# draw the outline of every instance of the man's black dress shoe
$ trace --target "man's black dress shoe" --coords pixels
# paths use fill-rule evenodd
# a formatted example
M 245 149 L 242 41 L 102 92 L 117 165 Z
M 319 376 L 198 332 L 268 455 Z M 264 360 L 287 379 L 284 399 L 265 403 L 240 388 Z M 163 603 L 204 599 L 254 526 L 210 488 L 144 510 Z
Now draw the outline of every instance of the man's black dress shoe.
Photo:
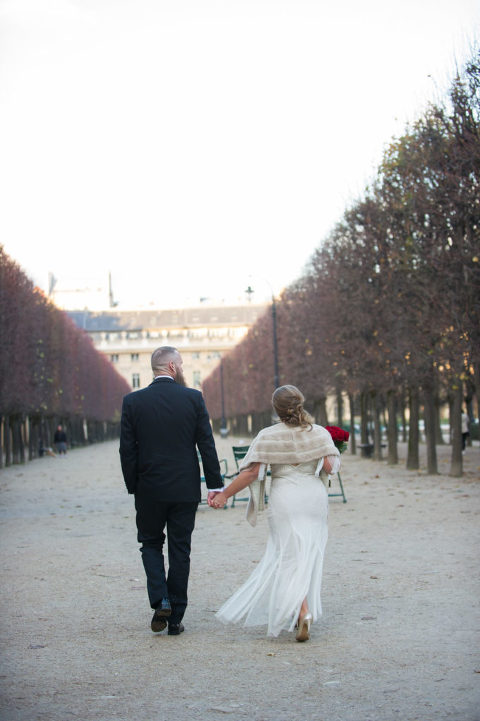
M 171 615 L 171 608 L 170 603 L 168 598 L 163 598 L 155 610 L 151 623 L 151 628 L 153 632 L 158 632 L 162 631 L 166 628 L 167 622 L 166 618 Z
M 171 607 L 170 602 L 168 598 L 162 598 L 155 610 L 161 615 L 166 616 L 170 616 L 171 612 Z
M 181 623 L 177 624 L 169 623 L 168 626 L 168 635 L 178 635 L 184 631 L 184 625 Z

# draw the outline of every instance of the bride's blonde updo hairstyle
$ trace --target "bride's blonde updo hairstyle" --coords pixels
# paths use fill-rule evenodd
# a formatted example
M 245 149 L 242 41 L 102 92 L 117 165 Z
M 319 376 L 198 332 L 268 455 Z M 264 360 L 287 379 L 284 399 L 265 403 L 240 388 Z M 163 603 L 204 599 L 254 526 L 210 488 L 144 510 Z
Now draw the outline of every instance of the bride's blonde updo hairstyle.
M 276 389 L 273 394 L 272 399 L 273 407 L 281 421 L 289 426 L 295 427 L 299 426 L 303 428 L 312 427 L 313 419 L 303 406 L 305 398 L 298 388 L 292 385 L 285 385 Z

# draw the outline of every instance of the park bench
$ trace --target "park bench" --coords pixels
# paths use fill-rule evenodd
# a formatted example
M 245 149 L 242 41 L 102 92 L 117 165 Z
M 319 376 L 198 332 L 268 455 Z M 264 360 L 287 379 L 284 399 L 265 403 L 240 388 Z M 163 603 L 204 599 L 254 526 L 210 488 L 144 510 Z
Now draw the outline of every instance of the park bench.
M 372 443 L 366 443 L 362 444 L 357 444 L 357 446 L 360 450 L 361 452 L 361 456 L 364 458 L 370 458 L 373 456 L 374 448 L 374 444 Z M 385 448 L 388 446 L 384 443 L 382 443 L 380 448 Z

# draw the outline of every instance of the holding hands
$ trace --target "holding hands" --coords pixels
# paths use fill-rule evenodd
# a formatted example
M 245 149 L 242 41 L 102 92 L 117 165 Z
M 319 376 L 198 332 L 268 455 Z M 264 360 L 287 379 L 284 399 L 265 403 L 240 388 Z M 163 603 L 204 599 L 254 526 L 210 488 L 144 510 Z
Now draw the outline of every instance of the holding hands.
M 224 508 L 228 498 L 234 495 L 245 488 L 257 478 L 260 466 L 259 461 L 251 464 L 245 469 L 238 474 L 232 483 L 221 491 L 212 491 L 208 492 L 207 501 L 208 505 L 213 508 Z
M 223 508 L 226 504 L 227 498 L 224 492 L 215 492 L 209 495 L 214 496 L 210 499 L 207 499 L 208 505 L 214 508 Z
M 209 491 L 207 497 L 207 503 L 210 507 L 215 508 L 220 508 L 224 506 L 226 502 L 226 498 L 224 492 L 218 491 Z M 223 499 L 217 500 L 219 496 L 222 496 Z M 219 504 L 221 500 L 221 505 Z

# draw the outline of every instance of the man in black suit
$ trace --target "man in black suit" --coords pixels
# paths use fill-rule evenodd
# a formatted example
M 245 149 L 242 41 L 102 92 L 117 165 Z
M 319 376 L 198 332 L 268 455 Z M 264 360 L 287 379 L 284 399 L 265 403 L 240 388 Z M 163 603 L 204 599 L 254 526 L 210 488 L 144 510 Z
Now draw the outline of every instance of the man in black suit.
M 190 562 L 191 537 L 194 527 L 196 511 L 201 497 L 200 471 L 197 453 L 197 446 L 200 453 L 210 501 L 223 486 L 213 435 L 207 410 L 200 391 L 185 387 L 182 358 L 176 348 L 165 346 L 153 351 L 151 362 L 155 380 L 146 388 L 124 396 L 121 422 L 120 455 L 123 475 L 128 492 L 135 495 L 136 521 L 143 562 L 147 578 L 147 587 L 150 604 L 154 611 L 151 627 L 154 632 L 162 631 L 168 625 L 168 635 L 177 635 L 184 630 L 182 620 L 187 604 L 187 591 Z M 165 572 L 163 546 L 166 536 L 168 540 L 168 577 Z

